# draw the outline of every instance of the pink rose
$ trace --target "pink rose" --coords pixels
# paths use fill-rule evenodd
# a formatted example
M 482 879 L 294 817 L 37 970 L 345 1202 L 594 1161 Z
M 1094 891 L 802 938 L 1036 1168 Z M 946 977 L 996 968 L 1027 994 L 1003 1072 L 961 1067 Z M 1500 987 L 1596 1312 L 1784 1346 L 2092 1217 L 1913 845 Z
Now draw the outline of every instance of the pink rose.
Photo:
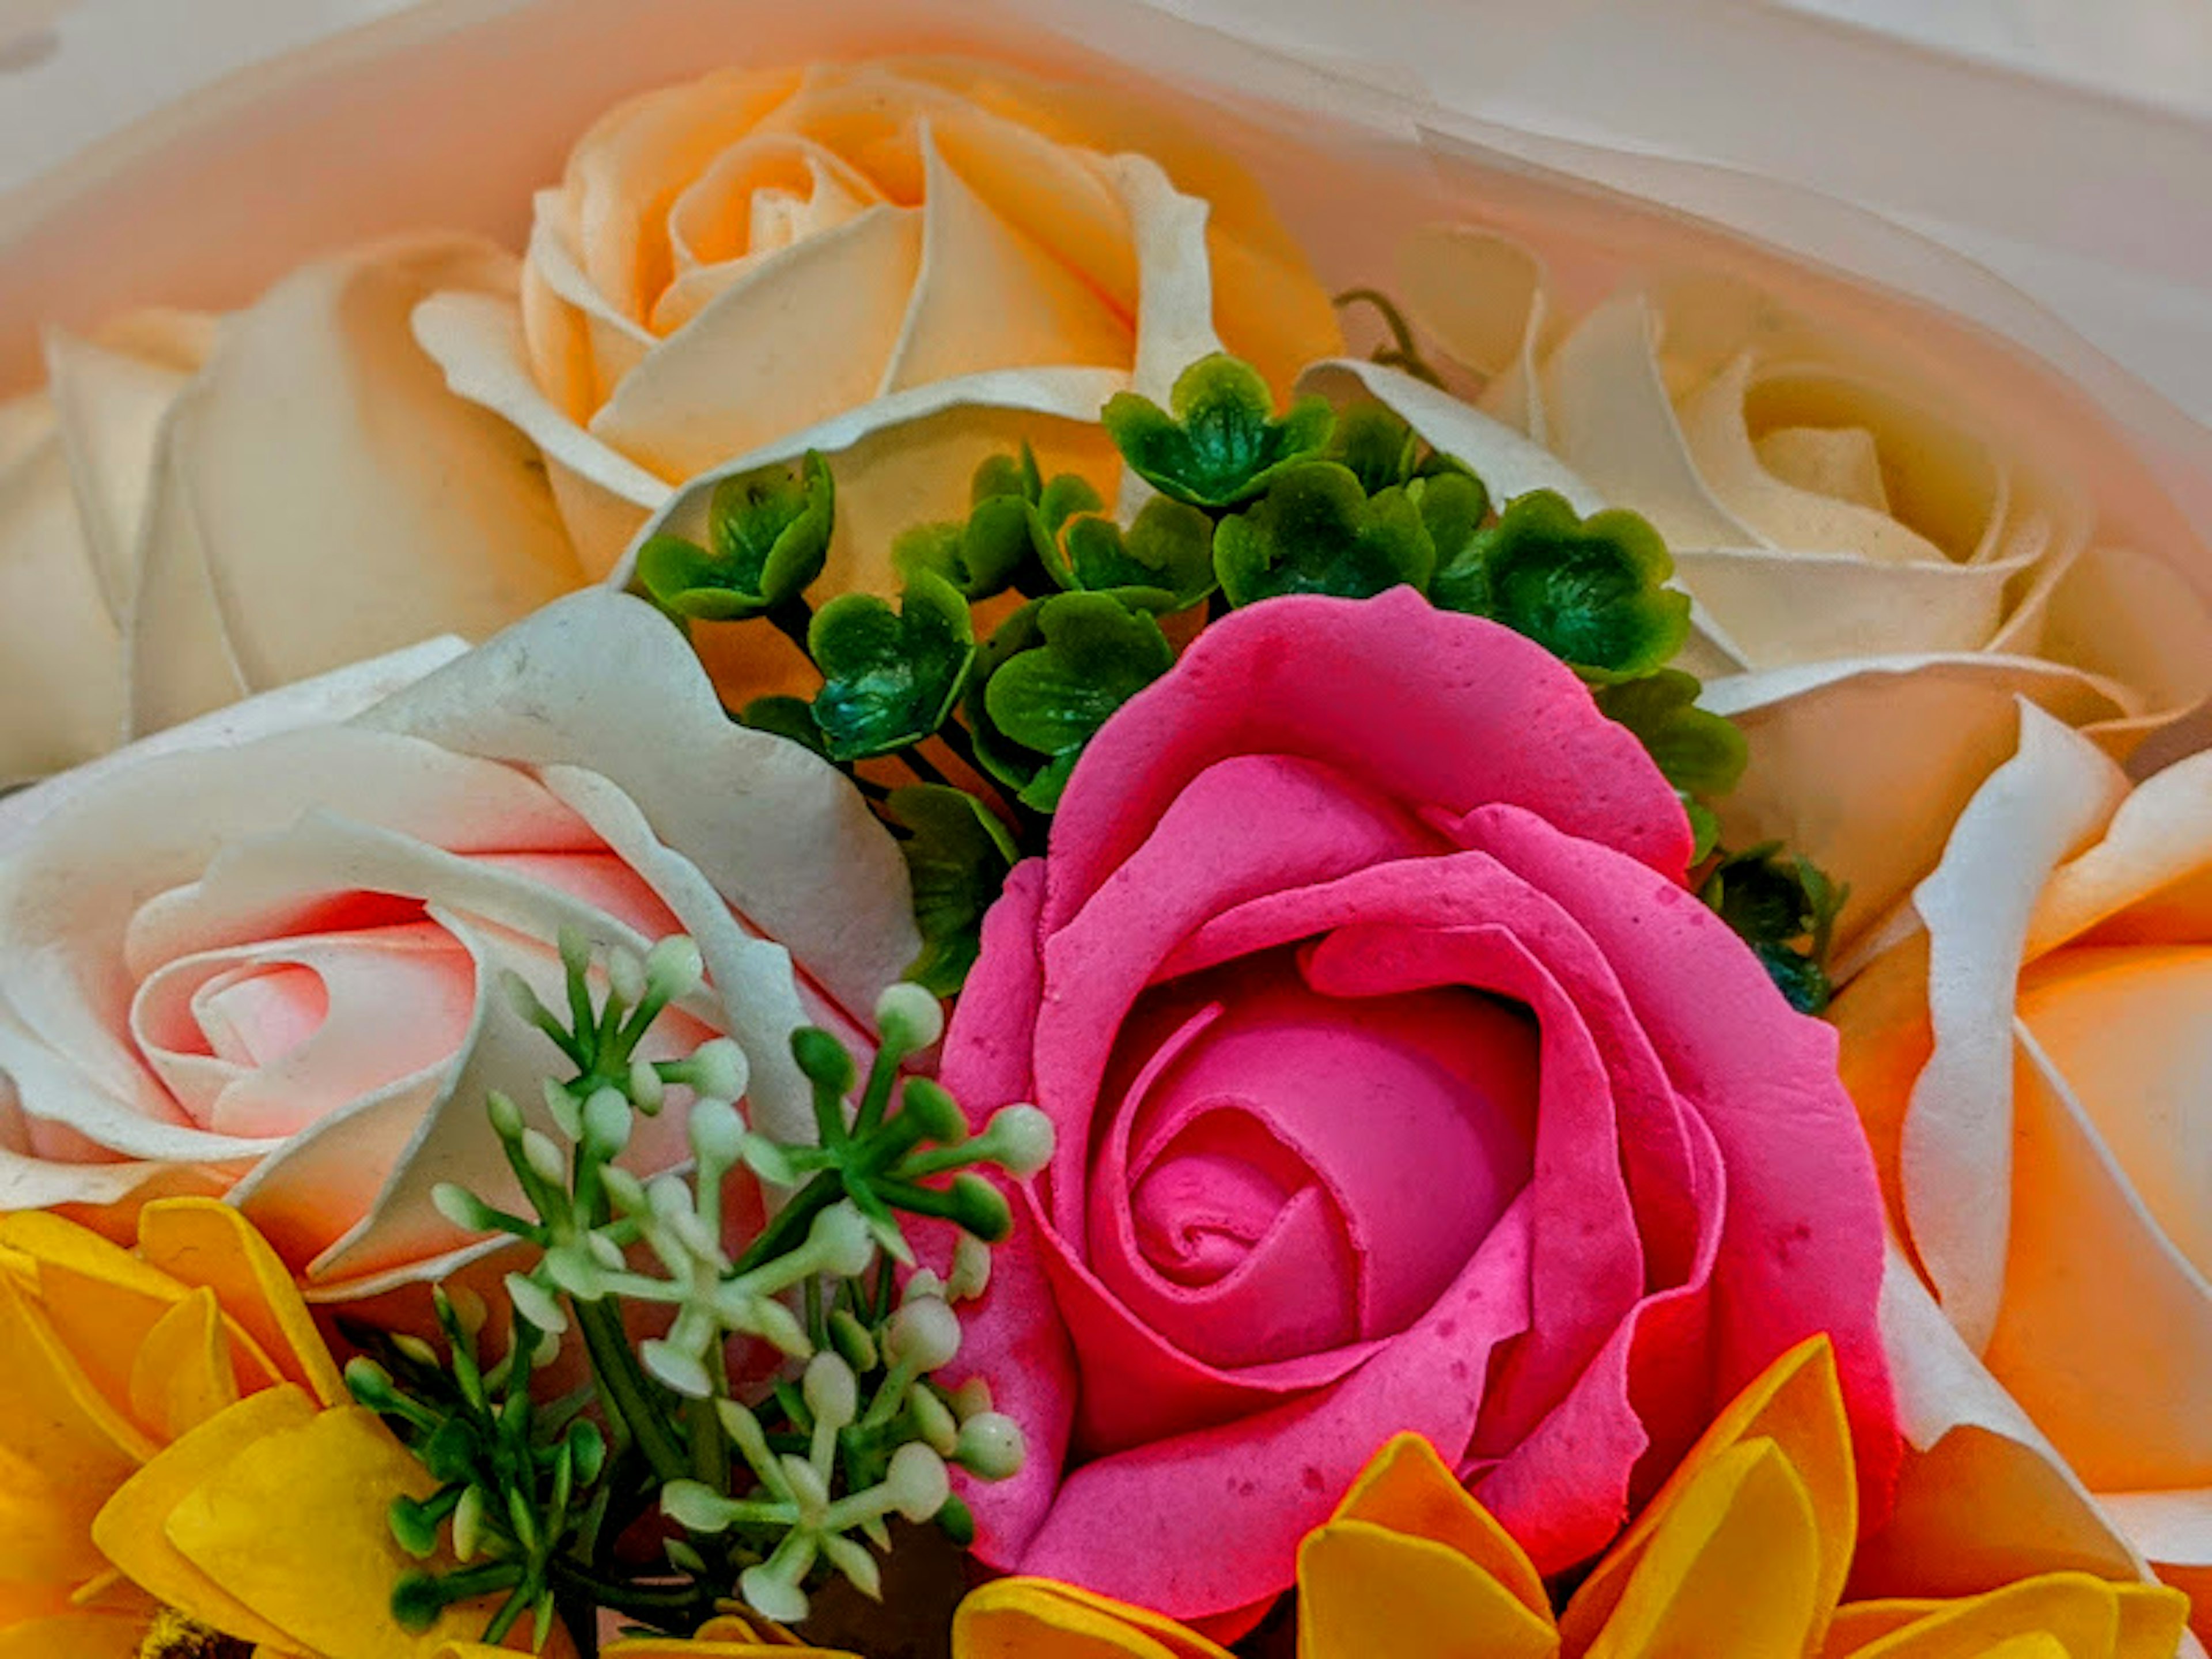
M 1547 1573 L 1597 1553 L 1720 1405 L 1802 1336 L 1825 1329 L 1834 1338 L 1873 1514 L 1880 1514 L 1898 1447 L 1876 1327 L 1882 1212 L 1869 1157 L 1836 1073 L 1833 1032 L 1789 1010 L 1751 954 L 1684 886 L 1692 841 L 1678 801 L 1634 738 L 1601 715 L 1574 675 L 1534 645 L 1492 623 L 1438 611 L 1402 588 L 1372 601 L 1282 599 L 1230 616 L 1102 731 L 1073 775 L 1046 856 L 1014 872 L 951 1028 L 942 1074 L 972 1111 L 1033 1098 L 1056 1123 L 1060 1152 L 1018 1210 L 964 1355 L 1029 1436 L 1030 1462 L 1016 1480 L 970 1493 L 993 1565 L 1065 1579 L 1180 1617 L 1236 1619 L 1291 1584 L 1296 1546 L 1393 1432 L 1413 1429 L 1447 1450 Z

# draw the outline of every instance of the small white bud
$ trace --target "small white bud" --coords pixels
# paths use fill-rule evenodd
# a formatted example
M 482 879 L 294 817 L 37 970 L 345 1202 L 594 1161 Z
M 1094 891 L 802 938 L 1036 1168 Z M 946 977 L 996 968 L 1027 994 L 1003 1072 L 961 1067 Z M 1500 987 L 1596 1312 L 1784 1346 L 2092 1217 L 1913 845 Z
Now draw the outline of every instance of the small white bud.
M 702 1483 L 694 1480 L 675 1480 L 662 1487 L 659 1505 L 664 1515 L 688 1530 L 709 1534 L 720 1532 L 730 1524 L 729 1501 Z
M 432 1188 L 432 1205 L 441 1217 L 465 1231 L 475 1232 L 484 1229 L 486 1206 L 471 1193 L 454 1183 L 441 1182 Z
M 908 1405 L 921 1439 L 945 1457 L 952 1456 L 958 1444 L 959 1424 L 954 1414 L 931 1388 L 917 1387 L 908 1395 Z
M 547 1136 L 534 1128 L 525 1128 L 521 1139 L 522 1152 L 526 1162 L 540 1178 L 556 1188 L 564 1188 L 568 1178 L 568 1160 L 557 1146 Z
M 630 1103 L 620 1091 L 610 1086 L 595 1090 L 584 1105 L 582 1115 L 583 1139 L 599 1158 L 605 1159 L 619 1154 L 629 1144 L 634 1127 L 634 1113 Z
M 811 1527 L 818 1523 L 830 1500 L 825 1477 L 805 1458 L 786 1454 L 780 1460 L 781 1471 L 791 1489 L 793 1502 L 799 1513 L 801 1523 Z
M 933 1270 L 923 1268 L 913 1273 L 902 1289 L 901 1297 L 902 1303 L 926 1297 L 933 1297 L 945 1299 L 945 1284 Z
M 962 1425 L 954 1459 L 964 1468 L 987 1482 L 1007 1480 L 1020 1471 L 1025 1461 L 1026 1446 L 1020 1427 L 1012 1419 L 988 1410 L 969 1418 Z
M 963 1339 L 959 1319 L 948 1304 L 939 1297 L 921 1297 L 905 1303 L 891 1318 L 885 1334 L 885 1349 L 895 1364 L 923 1374 L 942 1368 L 957 1354 Z
M 643 1183 L 635 1174 L 618 1166 L 609 1166 L 600 1172 L 601 1183 L 616 1208 L 626 1214 L 637 1214 L 647 1209 L 648 1200 Z
M 650 1339 L 640 1345 L 639 1354 L 646 1370 L 674 1391 L 691 1398 L 708 1399 L 713 1396 L 712 1384 L 702 1360 L 664 1340 Z
M 647 989 L 647 975 L 645 963 L 635 952 L 624 946 L 617 945 L 609 953 L 607 966 L 610 989 L 623 1003 L 633 1007 L 643 1000 Z
M 743 1121 L 734 1107 L 726 1099 L 710 1097 L 698 1099 L 692 1107 L 688 1125 L 689 1135 L 698 1163 L 718 1172 L 726 1170 L 738 1161 L 746 1133 Z
M 988 1380 L 979 1373 L 966 1379 L 951 1392 L 949 1401 L 957 1416 L 963 1422 L 970 1417 L 994 1409 L 994 1400 Z
M 439 1364 L 439 1356 L 432 1345 L 420 1337 L 404 1333 L 396 1333 L 391 1338 L 395 1349 L 421 1364 L 435 1368 Z
M 628 1264 L 622 1248 L 603 1232 L 593 1231 L 586 1235 L 586 1246 L 593 1260 L 602 1267 L 611 1273 L 623 1272 Z
M 858 1410 L 858 1382 L 850 1366 L 836 1353 L 825 1351 L 816 1354 L 808 1364 L 803 1380 L 803 1393 L 810 1413 L 817 1423 L 841 1429 L 856 1419 Z
M 688 996 L 704 981 L 704 963 L 699 947 L 690 937 L 676 934 L 658 941 L 650 950 L 644 962 L 644 974 L 650 988 L 665 1001 L 674 1002 Z
M 963 1231 L 957 1239 L 951 1274 L 947 1285 L 949 1298 L 957 1302 L 975 1300 L 988 1288 L 993 1255 L 990 1248 L 972 1235 Z
M 549 1078 L 543 1081 L 542 1096 L 548 1112 L 562 1133 L 572 1142 L 581 1139 L 582 1132 L 581 1103 L 576 1095 L 562 1084 Z
M 520 1111 L 513 1100 L 502 1093 L 493 1091 L 487 1099 L 487 1115 L 495 1132 L 502 1140 L 512 1142 L 520 1138 L 523 1131 L 523 1118 Z
M 927 1445 L 910 1441 L 894 1453 L 884 1484 L 895 1509 L 909 1522 L 921 1523 L 936 1516 L 951 1493 L 945 1462 Z
M 465 1285 L 450 1282 L 446 1287 L 446 1293 L 456 1322 L 464 1334 L 472 1338 L 481 1333 L 488 1321 L 489 1310 L 483 1297 Z
M 943 1035 L 945 1022 L 942 1005 L 935 996 L 920 985 L 901 981 L 884 989 L 875 1008 L 877 1024 L 887 1042 L 897 1042 L 909 1052 L 927 1049 L 938 1042 Z
M 807 1596 L 795 1583 L 769 1572 L 765 1564 L 748 1568 L 740 1576 L 738 1588 L 743 1600 L 763 1618 L 784 1626 L 798 1625 L 806 1618 L 810 1605 Z
M 875 1557 L 858 1542 L 837 1534 L 823 1534 L 818 1542 L 824 1559 L 848 1579 L 860 1593 L 872 1601 L 882 1601 L 881 1570 Z
M 810 1228 L 809 1243 L 819 1254 L 820 1272 L 840 1278 L 854 1279 L 866 1271 L 875 1254 L 876 1241 L 867 1222 L 849 1202 L 841 1202 L 828 1208 L 815 1218 Z
M 471 1484 L 464 1491 L 452 1517 L 452 1540 L 454 1557 L 463 1565 L 471 1562 L 478 1554 L 483 1534 L 483 1503 L 481 1488 Z
M 568 1319 L 556 1297 L 536 1280 L 520 1273 L 508 1273 L 504 1281 L 508 1297 L 517 1315 L 544 1333 L 558 1335 L 568 1329 Z
M 694 1051 L 685 1068 L 695 1093 L 733 1101 L 744 1097 L 749 1080 L 749 1064 L 744 1050 L 732 1040 L 726 1037 L 711 1039 Z
M 546 1012 L 540 999 L 526 980 L 512 969 L 504 969 L 497 975 L 497 982 L 502 997 L 518 1018 L 534 1026 L 540 1024 L 541 1018 Z
M 628 1093 L 638 1109 L 651 1115 L 657 1112 L 665 1102 L 665 1086 L 655 1065 L 647 1060 L 638 1058 L 632 1060 L 628 1075 Z
M 1004 1108 L 992 1116 L 987 1132 L 996 1159 L 1010 1176 L 1018 1180 L 1029 1179 L 1043 1170 L 1051 1162 L 1056 1139 L 1052 1120 L 1035 1105 L 1019 1104 Z

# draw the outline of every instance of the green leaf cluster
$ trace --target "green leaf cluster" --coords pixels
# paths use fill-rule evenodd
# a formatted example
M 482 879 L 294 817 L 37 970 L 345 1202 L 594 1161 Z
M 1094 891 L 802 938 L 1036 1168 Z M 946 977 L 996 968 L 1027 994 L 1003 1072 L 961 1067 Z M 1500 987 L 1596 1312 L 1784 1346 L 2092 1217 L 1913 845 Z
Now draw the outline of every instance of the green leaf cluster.
M 777 464 L 724 480 L 714 488 L 708 509 L 708 544 L 705 547 L 671 533 L 650 538 L 638 553 L 637 578 L 650 597 L 672 615 L 689 620 L 734 621 L 762 617 L 797 602 L 823 568 L 835 526 L 835 492 L 832 475 L 820 453 L 809 450 L 795 469 Z
M 1699 896 L 1753 950 L 1791 1006 L 1802 1012 L 1816 1015 L 1826 1008 L 1832 989 L 1826 970 L 1834 924 L 1850 892 L 1806 859 L 1784 854 L 1780 842 L 1771 842 L 1739 853 L 1723 854 L 1703 882 Z

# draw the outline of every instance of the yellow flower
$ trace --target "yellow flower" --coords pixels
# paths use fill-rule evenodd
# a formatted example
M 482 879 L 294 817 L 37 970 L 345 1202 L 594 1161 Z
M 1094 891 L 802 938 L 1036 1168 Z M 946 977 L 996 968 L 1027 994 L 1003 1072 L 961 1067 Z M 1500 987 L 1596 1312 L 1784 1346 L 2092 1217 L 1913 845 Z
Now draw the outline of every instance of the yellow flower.
M 1314 1659 L 2172 1659 L 2185 1628 L 2186 1598 L 2166 1588 L 2054 1572 L 1962 1601 L 1838 1603 L 1849 1571 L 1858 1515 L 1849 1437 L 1828 1341 L 1817 1337 L 1786 1354 L 1730 1406 L 1558 1616 L 1528 1559 L 1422 1438 L 1404 1436 L 1388 1445 L 1299 1553 L 1299 1654 Z M 1159 1617 L 1046 1581 L 1012 1579 L 983 1587 L 964 1601 L 955 1625 L 955 1659 L 1227 1659 L 1221 1648 Z
M 807 1646 L 781 1627 L 763 1621 L 753 1622 L 735 1615 L 726 1615 L 709 1621 L 689 1638 L 651 1638 L 619 1640 L 600 1650 L 604 1659 L 857 1659 L 854 1655 Z M 502 1650 L 472 1642 L 454 1642 L 441 1650 L 435 1659 L 502 1659 Z
M 160 1617 L 164 1637 L 203 1626 L 272 1659 L 423 1659 L 489 1616 L 483 1607 L 456 1607 L 427 1635 L 402 1632 L 389 1612 L 392 1589 L 408 1563 L 390 1535 L 386 1516 L 394 1497 L 427 1495 L 429 1477 L 372 1414 L 348 1403 L 341 1374 L 283 1263 L 238 1211 L 206 1199 L 150 1203 L 141 1213 L 135 1253 L 50 1213 L 0 1216 L 0 1659 L 135 1659 Z

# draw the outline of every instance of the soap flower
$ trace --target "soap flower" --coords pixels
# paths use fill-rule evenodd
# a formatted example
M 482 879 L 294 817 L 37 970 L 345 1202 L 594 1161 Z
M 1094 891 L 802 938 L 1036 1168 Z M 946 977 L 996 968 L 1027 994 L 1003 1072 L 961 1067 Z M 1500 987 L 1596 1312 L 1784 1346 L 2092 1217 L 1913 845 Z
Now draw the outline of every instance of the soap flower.
M 386 1523 L 392 1498 L 422 1495 L 428 1477 L 371 1414 L 349 1405 L 338 1369 L 280 1259 L 238 1211 L 207 1199 L 159 1200 L 140 1211 L 136 1249 L 130 1251 L 65 1218 L 33 1211 L 0 1217 L 0 1653 L 28 1655 L 133 1655 L 159 1620 L 169 1632 L 201 1628 L 313 1659 L 374 1659 L 412 1650 L 390 1613 L 391 1594 L 406 1565 Z M 453 1608 L 440 1637 L 459 1635 L 482 1608 Z
M 1726 840 L 1741 846 L 1780 838 L 1851 888 L 1838 933 L 1847 945 L 1892 910 L 1934 863 L 1951 821 L 2007 751 L 2014 699 L 2027 696 L 2120 757 L 2212 691 L 2212 608 L 2188 571 L 2203 556 L 2180 517 L 2086 410 L 2055 400 L 2044 372 L 1929 309 L 1813 276 L 1768 256 L 1667 228 L 1626 258 L 1592 230 L 1583 246 L 1554 213 L 1501 204 L 1500 225 L 1430 225 L 1406 239 L 1398 271 L 1407 321 L 1461 400 L 1400 372 L 1348 362 L 1319 370 L 1307 389 L 1381 396 L 1436 446 L 1473 459 L 1517 441 L 1547 449 L 1567 477 L 1546 480 L 1583 510 L 1632 507 L 1666 538 L 1679 586 L 1694 599 L 1692 640 L 1679 664 L 1707 680 L 1704 705 L 1737 720 L 1752 751 L 1744 786 L 1719 806 Z
M 2032 707 L 2021 709 L 2015 752 L 1972 799 L 1914 905 L 1923 929 L 1877 956 L 1832 1009 L 1843 1036 L 1842 1066 L 1881 1172 L 1895 1240 L 1882 1318 L 1910 1444 L 1898 1521 L 1881 1546 L 1884 1583 L 1925 1585 L 2027 1558 L 2121 1567 L 2138 1558 L 2196 1598 L 2196 1634 L 2212 1641 L 2212 1117 L 2204 1108 L 2212 1006 L 2212 756 L 2194 755 L 2134 785 L 2092 744 Z
M 1839 1603 L 1850 1568 L 1858 1520 L 1850 1441 L 1831 1346 L 1820 1335 L 1783 1355 L 1717 1419 L 1645 1510 L 1558 1613 L 1528 1553 L 1462 1486 L 1425 1439 L 1406 1434 L 1388 1444 L 1298 1552 L 1298 1638 L 1301 1659 L 1424 1659 L 1470 1652 L 1491 1659 L 1654 1659 L 1676 1655 L 1733 1659 L 2171 1659 L 2182 1636 L 2186 1601 L 2172 1589 L 2061 1571 L 1960 1600 Z M 1008 1578 L 972 1591 L 955 1617 L 954 1659 L 1230 1659 L 1225 1649 L 1158 1615 L 1051 1581 Z M 1206 1540 L 1193 1547 L 1235 1548 L 1234 1540 Z
M 283 276 L 252 302 L 222 318 L 164 310 L 134 311 L 84 336 L 54 328 L 45 335 L 47 386 L 0 410 L 0 702 L 20 715 L 0 723 L 0 789 L 64 769 L 137 738 L 253 696 L 441 634 L 485 636 L 585 581 L 532 446 L 505 422 L 452 394 L 409 331 L 412 308 L 434 291 L 513 297 L 520 270 L 514 257 L 477 237 L 434 233 L 379 242 L 323 258 Z
M 836 477 L 836 529 L 815 595 L 896 588 L 889 549 L 915 522 L 965 516 L 970 474 L 985 457 L 1030 443 L 1048 474 L 1079 473 L 1110 499 L 1121 469 L 1097 418 L 1109 396 L 1132 387 L 1163 401 L 1177 371 L 1224 344 L 1258 365 L 1281 392 L 1303 363 L 1341 346 L 1332 307 L 1261 191 L 1232 161 L 1183 131 L 1164 100 L 1124 81 L 1109 88 L 1042 82 L 1012 65 L 975 59 L 913 58 L 720 72 L 644 94 L 612 109 L 579 140 L 560 183 L 539 192 L 519 300 L 464 292 L 434 297 L 417 312 L 416 333 L 460 392 L 507 416 L 538 443 L 585 565 L 606 574 L 649 519 L 667 514 L 682 534 L 719 477 L 822 452 Z M 727 694 L 767 690 L 799 665 L 774 629 L 701 629 Z

